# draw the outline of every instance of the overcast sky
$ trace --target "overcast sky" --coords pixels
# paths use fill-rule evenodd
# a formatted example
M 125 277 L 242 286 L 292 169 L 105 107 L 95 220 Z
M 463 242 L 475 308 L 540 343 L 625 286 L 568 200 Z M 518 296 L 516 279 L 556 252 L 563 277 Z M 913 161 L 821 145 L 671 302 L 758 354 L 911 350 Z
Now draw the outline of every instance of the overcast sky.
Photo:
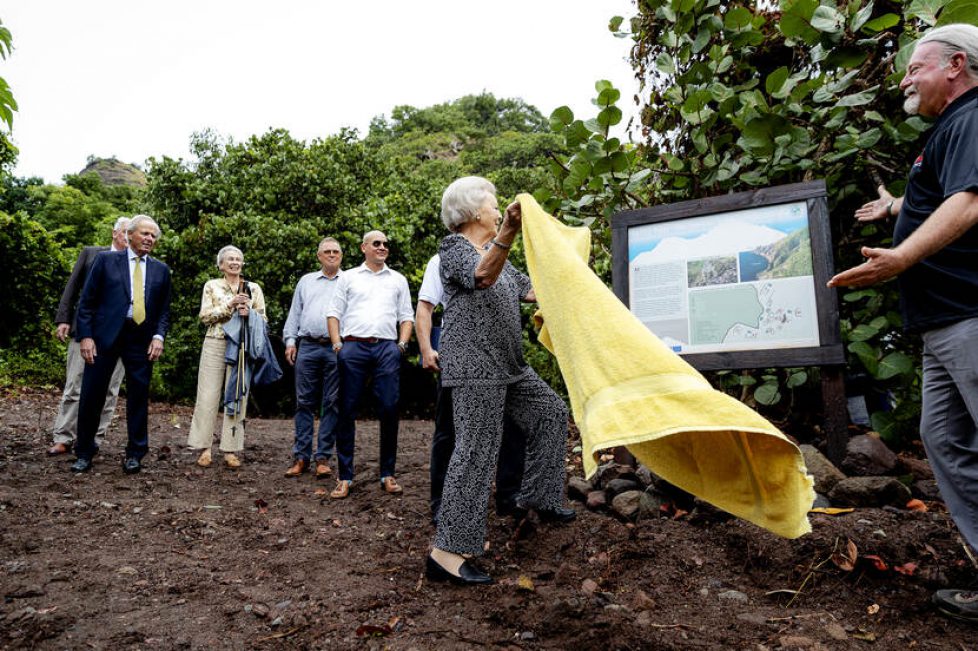
M 606 27 L 612 15 L 633 16 L 632 0 L 438 0 L 346 2 L 327 0 L 208 0 L 152 2 L 133 0 L 5 0 L 0 6 L 0 19 L 13 35 L 14 53 L 0 64 L 0 75 L 9 82 L 21 109 L 15 114 L 13 139 L 20 152 L 15 174 L 59 182 L 63 174 L 79 172 L 90 154 L 143 165 L 148 156 L 187 157 L 190 134 L 208 128 L 238 141 L 273 127 L 287 129 L 294 137 L 307 140 L 337 133 L 341 127 L 355 127 L 364 135 L 371 119 L 401 104 L 423 107 L 486 91 L 500 97 L 520 97 L 546 114 L 567 103 L 578 117 L 593 118 L 594 81 L 607 78 L 624 92 L 620 105 L 629 117 L 636 112 L 630 99 L 637 87 L 626 59 L 631 40 L 615 38 Z

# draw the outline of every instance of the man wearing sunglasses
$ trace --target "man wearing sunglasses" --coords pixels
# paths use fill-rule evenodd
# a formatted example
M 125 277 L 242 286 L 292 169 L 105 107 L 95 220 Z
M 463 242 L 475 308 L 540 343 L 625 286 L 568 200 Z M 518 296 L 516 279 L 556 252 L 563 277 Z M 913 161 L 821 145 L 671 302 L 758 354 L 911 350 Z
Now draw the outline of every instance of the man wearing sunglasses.
M 394 475 L 396 461 L 399 418 L 398 412 L 400 364 L 412 332 L 414 318 L 407 278 L 385 265 L 390 251 L 386 235 L 380 231 L 370 231 L 363 238 L 360 248 L 364 256 L 363 264 L 346 272 L 339 280 L 327 314 L 329 336 L 338 362 L 340 382 L 339 414 L 336 442 L 339 481 L 330 495 L 334 500 L 348 497 L 354 474 L 355 422 L 357 402 L 368 378 L 372 378 L 380 424 L 380 480 L 382 489 L 391 495 L 403 492 Z

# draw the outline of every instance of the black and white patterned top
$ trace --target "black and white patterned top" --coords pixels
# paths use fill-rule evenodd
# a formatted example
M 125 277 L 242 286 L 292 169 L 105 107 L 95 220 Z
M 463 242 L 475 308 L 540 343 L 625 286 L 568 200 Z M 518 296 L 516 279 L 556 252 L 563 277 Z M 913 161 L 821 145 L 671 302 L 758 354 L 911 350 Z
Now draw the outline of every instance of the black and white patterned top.
M 444 289 L 444 329 L 440 339 L 439 360 L 442 371 L 442 386 L 506 385 L 519 379 L 529 370 L 522 353 L 522 332 L 519 303 L 531 289 L 530 279 L 507 261 L 495 284 L 485 289 L 476 289 L 475 271 L 482 258 L 479 252 L 463 235 L 455 233 L 446 237 L 440 245 L 440 273 Z

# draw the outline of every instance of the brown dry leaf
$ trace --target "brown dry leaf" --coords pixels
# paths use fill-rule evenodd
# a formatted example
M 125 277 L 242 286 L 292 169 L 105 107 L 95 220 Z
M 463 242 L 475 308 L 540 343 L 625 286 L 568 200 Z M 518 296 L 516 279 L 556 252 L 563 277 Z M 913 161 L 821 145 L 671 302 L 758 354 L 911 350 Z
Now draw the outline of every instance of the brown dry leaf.
M 323 496 L 327 494 L 327 490 L 324 488 L 319 488 L 314 491 L 315 496 Z
M 259 514 L 264 514 L 268 512 L 268 504 L 263 498 L 257 498 L 254 503 L 258 510 Z
M 867 607 L 867 613 L 870 615 L 874 615 L 878 613 L 880 609 L 880 608 L 879 604 L 874 603 Z
M 915 498 L 907 502 L 906 507 L 909 510 L 920 512 L 927 512 L 928 508 L 924 502 L 920 500 Z
M 535 592 L 535 586 L 531 578 L 526 575 L 521 574 L 518 578 L 517 583 L 517 590 L 529 592 Z
M 876 633 L 862 629 L 861 629 L 858 631 L 853 633 L 851 636 L 857 639 L 870 642 L 875 642 L 877 638 Z
M 880 556 L 876 555 L 866 555 L 862 557 L 871 562 L 876 570 L 883 572 L 887 571 L 888 567 L 884 560 Z
M 913 576 L 917 569 L 918 565 L 914 562 L 908 562 L 904 564 L 899 566 L 894 566 L 894 571 L 901 574 L 908 576 Z
M 357 637 L 364 637 L 368 636 L 375 637 L 382 637 L 390 634 L 394 631 L 387 625 L 380 626 L 369 624 L 363 624 L 356 629 L 355 633 Z
M 856 546 L 851 540 L 847 540 L 846 552 L 836 552 L 832 554 L 831 559 L 834 564 L 841 569 L 848 572 L 853 570 L 858 557 L 858 550 Z
M 855 509 L 850 507 L 845 508 L 827 507 L 816 507 L 809 510 L 810 513 L 819 513 L 829 515 L 838 515 L 851 513 L 855 511 Z
M 400 616 L 394 616 L 389 619 L 387 626 L 393 632 L 399 632 L 403 627 Z

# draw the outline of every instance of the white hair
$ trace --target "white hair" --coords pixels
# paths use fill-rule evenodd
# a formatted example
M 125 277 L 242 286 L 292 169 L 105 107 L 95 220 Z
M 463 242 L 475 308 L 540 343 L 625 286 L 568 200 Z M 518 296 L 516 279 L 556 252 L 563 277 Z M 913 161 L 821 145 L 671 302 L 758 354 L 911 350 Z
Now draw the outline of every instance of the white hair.
M 130 221 L 130 217 L 120 216 L 115 222 L 113 228 L 113 232 L 117 231 L 121 229 L 126 229 Z
M 373 230 L 368 232 L 363 236 L 362 240 L 362 244 L 367 244 L 371 240 L 378 236 L 382 236 L 386 238 L 386 234 L 379 230 Z
M 220 249 L 218 253 L 216 258 L 216 262 L 218 269 L 220 269 L 226 255 L 233 252 L 237 253 L 241 258 L 243 263 L 244 257 L 242 251 L 237 247 L 233 245 L 226 245 Z
M 952 55 L 960 52 L 965 54 L 967 62 L 966 67 L 968 75 L 974 80 L 978 82 L 978 27 L 969 24 L 959 23 L 954 23 L 931 29 L 918 41 L 917 46 L 930 42 L 940 43 L 942 63 L 946 64 Z
M 457 179 L 448 186 L 443 194 L 441 202 L 441 220 L 449 231 L 456 232 L 461 225 L 475 219 L 478 212 L 487 199 L 496 197 L 496 189 L 494 184 L 484 178 L 476 176 L 468 176 Z
M 154 226 L 156 233 L 156 237 L 159 238 L 161 234 L 161 230 L 159 226 L 152 217 L 143 214 L 139 214 L 132 217 L 127 228 L 127 233 L 130 235 L 136 231 L 141 223 L 145 222 L 149 222 Z

